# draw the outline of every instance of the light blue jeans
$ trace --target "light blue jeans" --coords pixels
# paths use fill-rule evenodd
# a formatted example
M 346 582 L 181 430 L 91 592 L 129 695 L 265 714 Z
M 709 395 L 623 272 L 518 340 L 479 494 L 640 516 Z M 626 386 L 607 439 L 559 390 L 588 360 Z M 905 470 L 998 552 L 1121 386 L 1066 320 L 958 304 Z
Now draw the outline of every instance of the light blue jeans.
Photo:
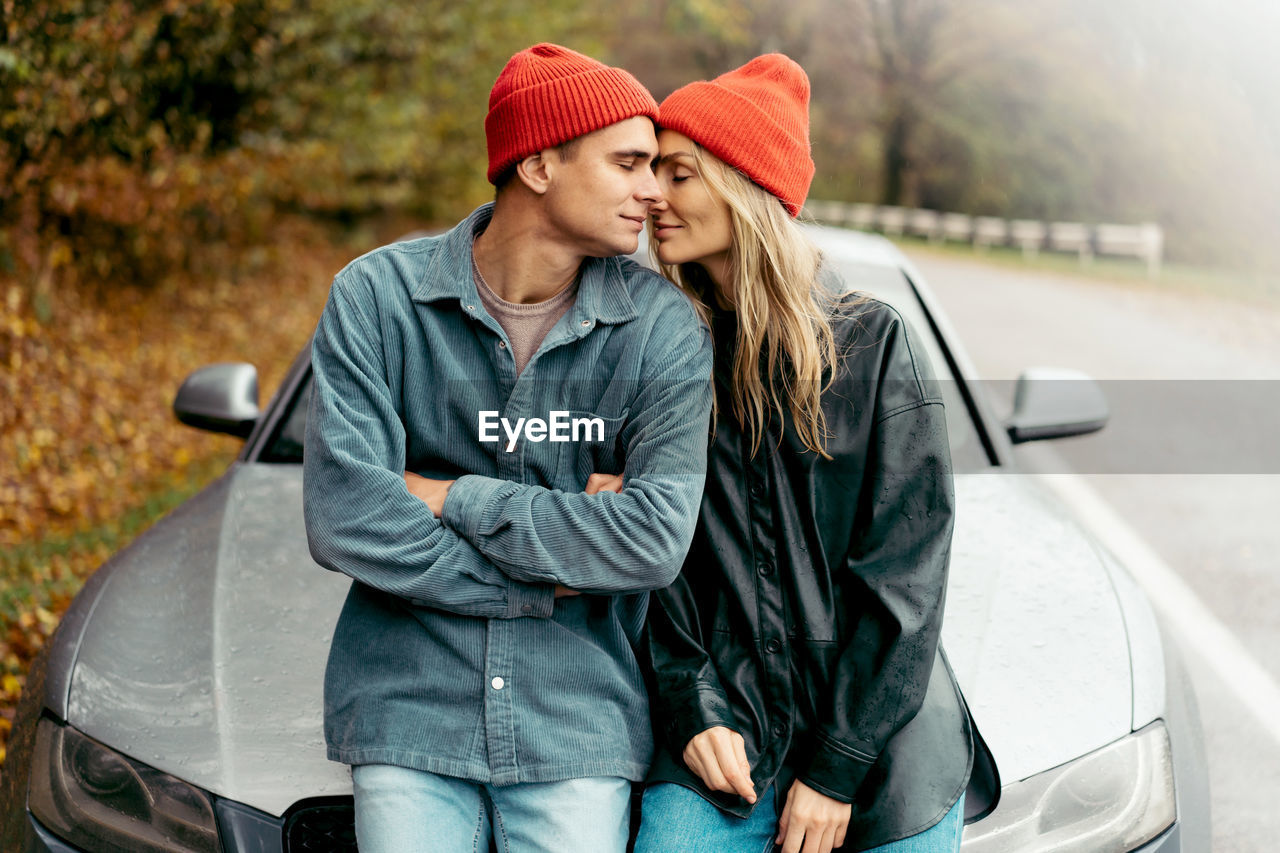
M 778 813 L 773 786 L 763 794 L 751 816 L 745 819 L 725 814 L 690 789 L 671 783 L 663 783 L 650 786 L 643 795 L 640 831 L 634 853 L 769 853 L 774 850 Z M 871 849 L 865 853 L 956 853 L 960 848 L 963 825 L 963 796 L 939 823 L 919 834 Z M 852 852 L 854 847 L 840 848 Z
M 491 837 L 500 853 L 534 851 L 625 851 L 629 827 L 631 782 L 617 777 L 578 778 L 557 782 L 494 786 L 406 768 L 386 765 L 358 765 L 352 768 L 355 797 L 355 826 L 360 853 L 488 853 Z

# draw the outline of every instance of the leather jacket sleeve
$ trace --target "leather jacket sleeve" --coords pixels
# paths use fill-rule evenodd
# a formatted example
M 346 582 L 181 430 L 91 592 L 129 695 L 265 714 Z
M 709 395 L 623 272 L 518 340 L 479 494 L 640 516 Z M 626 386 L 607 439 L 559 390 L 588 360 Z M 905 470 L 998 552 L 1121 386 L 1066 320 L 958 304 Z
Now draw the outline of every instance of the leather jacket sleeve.
M 858 509 L 844 566 L 849 626 L 827 696 L 817 697 L 819 718 L 813 730 L 814 751 L 807 767 L 797 767 L 799 777 L 812 788 L 844 802 L 853 802 L 859 786 L 889 739 L 916 715 L 924 699 L 940 635 L 953 520 L 954 495 L 944 412 L 938 390 L 926 362 L 912 355 L 905 326 L 900 321 L 887 332 L 875 395 L 876 421 L 870 437 Z M 867 394 L 849 394 L 855 404 Z
M 702 643 L 699 616 L 695 597 L 686 573 L 682 572 L 670 586 L 652 593 L 653 599 L 646 625 L 645 640 L 656 688 L 652 693 L 655 710 L 653 718 L 662 722 L 661 734 L 674 756 L 681 756 L 686 745 L 696 734 L 715 726 L 724 726 L 737 730 L 733 714 L 710 655 Z

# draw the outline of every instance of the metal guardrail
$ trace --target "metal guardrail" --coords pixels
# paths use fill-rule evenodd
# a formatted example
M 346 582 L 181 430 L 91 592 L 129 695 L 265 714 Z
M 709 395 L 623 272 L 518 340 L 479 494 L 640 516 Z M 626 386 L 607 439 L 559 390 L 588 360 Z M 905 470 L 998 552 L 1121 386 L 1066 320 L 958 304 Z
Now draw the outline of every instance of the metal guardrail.
M 1158 278 L 1161 268 L 1164 244 L 1163 228 L 1153 223 L 1133 225 L 1017 220 L 908 208 L 818 200 L 810 200 L 803 209 L 806 215 L 821 223 L 869 231 L 876 230 L 891 236 L 909 235 L 923 237 L 933 242 L 955 241 L 971 243 L 978 252 L 993 246 L 1019 247 L 1026 257 L 1033 257 L 1042 250 L 1077 254 L 1082 264 L 1087 265 L 1096 256 L 1135 258 L 1145 263 L 1150 278 Z

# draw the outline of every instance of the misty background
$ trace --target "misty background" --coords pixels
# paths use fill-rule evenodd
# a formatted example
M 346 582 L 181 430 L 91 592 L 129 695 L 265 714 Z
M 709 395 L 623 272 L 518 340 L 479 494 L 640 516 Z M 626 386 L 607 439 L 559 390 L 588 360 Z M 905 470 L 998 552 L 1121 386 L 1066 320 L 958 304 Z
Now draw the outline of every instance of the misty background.
M 1158 224 L 1164 227 L 1168 262 L 1280 276 L 1280 99 L 1275 48 L 1280 41 L 1280 7 L 1264 0 L 1033 0 L 653 0 L 608 6 L 551 0 L 523 3 L 318 0 L 57 0 L 0 4 L 0 270 L 27 284 L 161 278 L 173 271 L 236 266 L 245 247 L 270 241 L 279 217 L 296 215 L 348 225 L 372 214 L 403 213 L 429 224 L 449 224 L 489 197 L 483 129 L 489 87 L 510 54 L 537 41 L 556 41 L 633 71 L 660 99 L 677 86 L 727 71 L 764 51 L 782 51 L 803 64 L 812 79 L 813 198 L 903 205 L 1009 218 Z

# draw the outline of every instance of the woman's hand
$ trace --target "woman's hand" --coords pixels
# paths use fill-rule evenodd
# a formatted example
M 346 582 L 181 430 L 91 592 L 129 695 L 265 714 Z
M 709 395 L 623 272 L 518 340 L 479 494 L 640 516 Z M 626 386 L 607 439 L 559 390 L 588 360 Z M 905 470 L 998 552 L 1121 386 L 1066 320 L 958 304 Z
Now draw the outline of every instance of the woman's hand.
M 843 844 L 851 814 L 851 805 L 841 802 L 816 791 L 797 779 L 789 790 L 786 803 L 780 818 L 775 843 L 782 845 L 782 853 L 829 853 L 834 848 Z
M 686 764 L 710 789 L 727 793 L 735 793 L 754 804 L 757 799 L 750 773 L 750 765 L 745 752 L 745 742 L 740 733 L 723 726 L 716 726 L 701 732 L 690 739 L 683 752 L 683 758 Z

